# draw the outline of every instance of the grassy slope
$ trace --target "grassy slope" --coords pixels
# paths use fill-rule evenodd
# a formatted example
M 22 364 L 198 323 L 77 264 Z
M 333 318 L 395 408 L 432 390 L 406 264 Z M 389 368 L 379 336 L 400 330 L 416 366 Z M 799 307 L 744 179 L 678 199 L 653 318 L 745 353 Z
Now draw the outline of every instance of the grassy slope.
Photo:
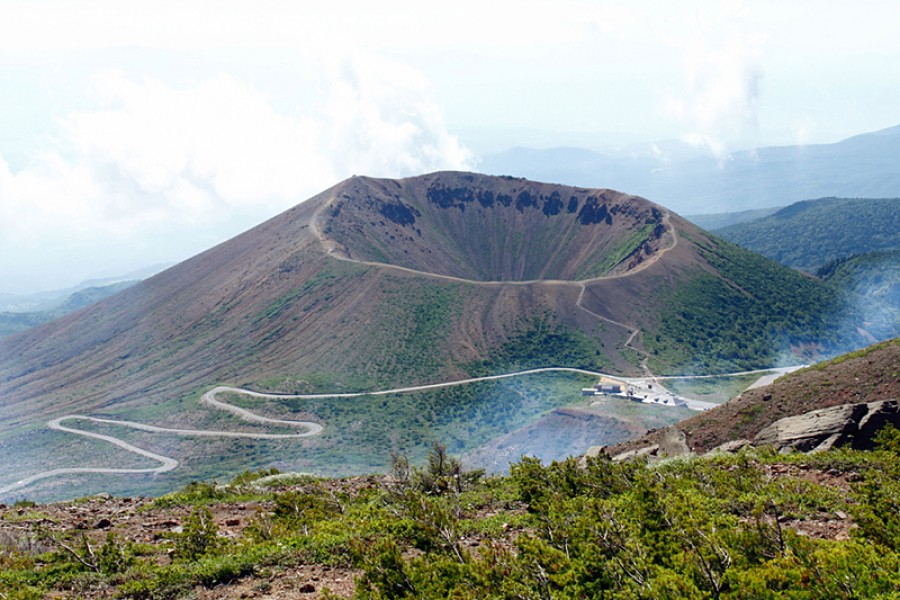
M 815 279 L 795 272 L 723 240 L 696 238 L 696 242 L 701 254 L 718 275 L 701 271 L 677 284 L 666 306 L 662 309 L 658 328 L 645 333 L 644 343 L 653 356 L 651 366 L 661 368 L 667 365 L 693 373 L 719 372 L 772 366 L 781 360 L 793 361 L 831 355 L 863 342 L 854 329 L 863 321 L 861 315 L 843 294 Z
M 853 255 L 832 261 L 820 268 L 817 275 L 830 284 L 856 296 L 858 305 L 863 314 L 869 330 L 879 339 L 900 335 L 900 249 Z

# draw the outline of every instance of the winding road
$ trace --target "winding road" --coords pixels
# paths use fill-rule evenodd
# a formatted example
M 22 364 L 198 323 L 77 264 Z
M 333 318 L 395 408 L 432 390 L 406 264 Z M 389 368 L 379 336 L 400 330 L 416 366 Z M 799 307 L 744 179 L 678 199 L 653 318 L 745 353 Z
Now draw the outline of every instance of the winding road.
M 189 437 L 210 437 L 256 439 L 294 439 L 315 436 L 324 431 L 321 424 L 309 421 L 298 421 L 265 417 L 217 398 L 219 394 L 233 393 L 260 399 L 276 399 L 280 400 L 301 399 L 353 398 L 418 392 L 550 372 L 560 372 L 612 378 L 629 382 L 639 382 L 634 378 L 625 378 L 585 369 L 558 367 L 545 367 L 489 376 L 470 378 L 446 382 L 373 391 L 311 394 L 293 394 L 265 393 L 247 389 L 227 386 L 218 386 L 201 395 L 200 402 L 218 410 L 226 411 L 246 421 L 269 425 L 303 428 L 304 432 L 283 434 L 165 428 L 132 421 L 101 418 L 79 415 L 67 415 L 53 419 L 46 424 L 50 429 L 106 442 L 132 453 L 158 462 L 159 466 L 142 468 L 86 467 L 58 468 L 37 473 L 0 488 L 0 498 L 40 480 L 64 475 L 81 474 L 143 475 L 169 472 L 178 467 L 179 461 L 174 458 L 149 451 L 112 436 L 78 429 L 64 425 L 66 421 L 83 421 L 120 426 L 147 432 Z M 781 368 L 706 376 L 660 377 L 655 379 L 699 379 L 711 377 L 724 377 L 777 371 L 778 375 L 800 367 Z M 713 407 L 717 404 L 697 400 L 684 399 L 689 409 L 702 411 Z M 762 378 L 768 383 L 768 376 Z
M 112 474 L 116 475 L 159 474 L 174 470 L 180 464 L 177 459 L 140 448 L 113 436 L 68 427 L 62 423 L 69 421 L 83 421 L 120 426 L 147 432 L 179 436 L 260 439 L 283 439 L 302 438 L 319 435 L 324 427 L 316 422 L 287 420 L 265 417 L 221 400 L 216 396 L 226 393 L 234 393 L 260 399 L 283 399 L 352 398 L 417 392 L 549 372 L 565 372 L 637 382 L 641 380 L 620 377 L 583 369 L 559 367 L 545 367 L 503 374 L 377 391 L 315 394 L 288 394 L 266 393 L 241 388 L 218 386 L 203 394 L 199 401 L 217 410 L 228 412 L 243 420 L 268 425 L 306 429 L 300 433 L 281 434 L 166 428 L 131 421 L 99 418 L 81 415 L 67 415 L 53 419 L 46 424 L 51 429 L 109 443 L 126 451 L 159 462 L 158 466 L 145 468 L 79 467 L 58 468 L 37 473 L 0 488 L 0 498 L 44 479 L 71 474 Z M 583 301 L 588 285 L 598 281 L 626 277 L 649 267 L 678 245 L 677 230 L 670 224 L 670 214 L 666 210 L 663 220 L 672 243 L 629 271 L 585 280 L 480 281 L 427 272 L 389 264 L 353 259 L 340 250 L 339 245 L 322 234 L 318 226 L 319 215 L 330 203 L 325 202 L 311 220 L 311 228 L 329 256 L 341 260 L 439 279 L 484 286 L 515 285 L 557 285 L 576 286 L 580 288 L 575 307 L 597 319 L 624 329 L 629 334 L 624 345 L 645 357 L 640 364 L 647 377 L 658 381 L 647 368 L 647 352 L 631 344 L 641 331 L 636 327 L 607 318 L 583 306 Z M 717 405 L 707 402 L 686 399 L 688 409 L 705 410 Z M 723 377 L 728 374 L 707 377 Z
M 165 428 L 131 421 L 99 418 L 80 415 L 67 415 L 53 419 L 47 423 L 49 429 L 107 442 L 134 454 L 159 462 L 157 467 L 133 468 L 76 467 L 54 469 L 37 473 L 0 488 L 0 496 L 25 487 L 42 479 L 71 474 L 159 474 L 174 470 L 179 464 L 178 460 L 140 448 L 113 436 L 67 427 L 62 422 L 79 420 L 120 426 L 153 433 L 161 433 L 186 437 L 215 437 L 257 439 L 285 439 L 311 437 L 322 432 L 323 426 L 314 422 L 277 419 L 264 417 L 217 399 L 217 394 L 233 392 L 259 398 L 289 399 L 293 396 L 267 394 L 220 385 L 202 395 L 201 402 L 217 409 L 229 412 L 244 420 L 272 425 L 303 428 L 307 431 L 293 434 L 280 434 Z

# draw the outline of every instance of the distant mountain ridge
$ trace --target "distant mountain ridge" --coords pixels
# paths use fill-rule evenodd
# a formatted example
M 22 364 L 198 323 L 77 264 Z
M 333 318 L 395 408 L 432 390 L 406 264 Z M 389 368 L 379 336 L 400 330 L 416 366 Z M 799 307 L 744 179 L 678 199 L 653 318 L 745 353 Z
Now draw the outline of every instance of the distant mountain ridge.
M 92 287 L 84 287 L 62 298 L 58 298 L 43 305 L 49 307 L 42 310 L 35 310 L 20 312 L 0 312 L 0 338 L 20 332 L 51 321 L 74 311 L 85 307 L 104 298 L 111 296 L 137 283 L 138 280 L 129 280 L 111 284 Z
M 684 214 L 714 213 L 780 206 L 810 198 L 827 197 L 900 197 L 900 163 L 895 158 L 900 155 L 900 125 L 852 137 L 833 144 L 769 147 L 737 152 L 718 158 L 662 149 L 657 153 L 649 146 L 646 151 L 599 152 L 583 149 L 563 148 L 537 149 L 517 148 L 483 157 L 478 167 L 486 173 L 518 176 L 573 185 L 626 189 L 641 196 L 654 199 Z
M 700 227 L 709 231 L 714 231 L 726 227 L 755 220 L 770 215 L 784 207 L 775 207 L 760 209 L 754 209 L 743 211 L 719 213 L 708 213 L 693 215 L 685 215 L 686 218 Z
M 89 279 L 74 286 L 23 294 L 0 293 L 0 312 L 10 312 L 14 313 L 29 312 L 37 312 L 54 309 L 67 301 L 69 297 L 89 288 L 102 288 L 119 284 L 138 281 L 156 274 L 173 265 L 170 264 L 156 264 L 133 271 L 115 276 Z

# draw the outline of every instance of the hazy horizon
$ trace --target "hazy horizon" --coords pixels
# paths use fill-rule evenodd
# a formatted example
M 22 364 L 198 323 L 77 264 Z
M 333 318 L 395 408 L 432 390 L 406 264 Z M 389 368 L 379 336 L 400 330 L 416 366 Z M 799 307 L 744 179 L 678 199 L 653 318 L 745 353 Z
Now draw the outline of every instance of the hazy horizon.
M 277 1 L 254 3 L 253 8 L 205 2 L 31 2 L 0 0 L 5 17 L 0 27 L 0 232 L 0 293 L 26 293 L 60 288 L 162 262 L 177 262 L 210 247 L 302 201 L 353 174 L 400 177 L 436 170 L 477 168 L 479 156 L 514 146 L 608 148 L 677 139 L 699 152 L 721 157 L 734 150 L 772 145 L 826 143 L 900 124 L 893 101 L 900 93 L 900 78 L 887 67 L 900 60 L 900 38 L 894 35 L 895 5 L 884 0 L 859 3 L 697 1 L 674 4 L 648 0 L 626 4 L 602 1 L 458 3 L 428 7 L 410 2 L 339 2 L 313 8 Z

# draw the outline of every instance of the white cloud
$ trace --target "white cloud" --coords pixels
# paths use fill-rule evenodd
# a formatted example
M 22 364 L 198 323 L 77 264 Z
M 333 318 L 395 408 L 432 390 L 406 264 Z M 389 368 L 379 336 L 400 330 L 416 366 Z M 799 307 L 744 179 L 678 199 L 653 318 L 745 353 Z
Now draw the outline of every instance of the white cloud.
M 287 208 L 353 174 L 393 177 L 406 176 L 432 170 L 467 168 L 470 155 L 446 129 L 440 108 L 431 101 L 427 81 L 421 74 L 388 61 L 344 59 L 318 70 L 313 102 L 276 109 L 274 100 L 248 83 L 223 74 L 180 88 L 150 77 L 130 77 L 112 70 L 97 74 L 91 81 L 91 108 L 65 116 L 57 144 L 18 172 L 0 161 L 0 214 L 5 224 L 0 241 L 0 254 L 42 262 L 50 287 L 78 283 L 67 279 L 92 274 L 71 264 L 98 260 L 96 251 L 114 255 L 123 244 L 143 250 L 138 266 L 171 259 L 174 238 L 216 239 L 216 228 L 228 223 L 233 230 L 235 215 L 260 219 Z M 37 276 L 23 271 L 17 259 L 0 262 L 0 280 L 8 290 Z M 180 248 L 198 250 L 182 239 Z
M 733 143 L 756 143 L 759 129 L 758 116 L 763 73 L 761 63 L 764 38 L 759 34 L 746 30 L 745 23 L 746 12 L 741 2 L 722 1 L 714 14 L 700 13 L 693 21 L 691 34 L 687 36 L 679 34 L 674 40 L 683 53 L 683 80 L 681 89 L 667 94 L 666 110 L 681 121 L 686 130 L 682 139 L 698 147 L 704 147 L 722 160 Z

